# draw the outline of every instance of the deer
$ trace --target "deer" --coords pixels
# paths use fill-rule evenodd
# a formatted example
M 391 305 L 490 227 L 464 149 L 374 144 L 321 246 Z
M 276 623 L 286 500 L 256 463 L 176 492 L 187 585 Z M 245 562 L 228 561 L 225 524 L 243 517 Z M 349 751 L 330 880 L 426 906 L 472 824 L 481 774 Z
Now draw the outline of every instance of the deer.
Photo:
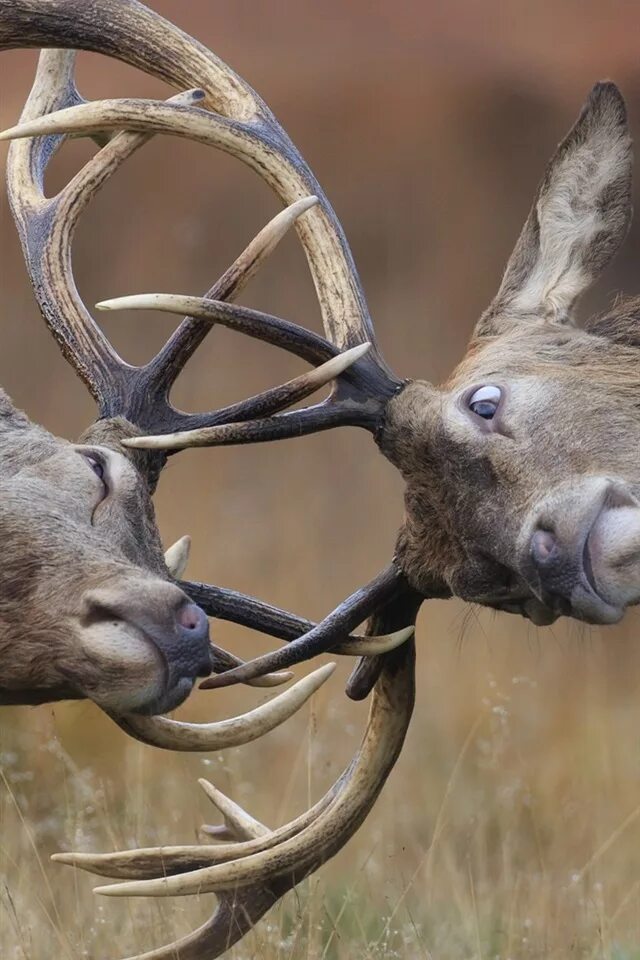
M 154 309 L 184 316 L 161 358 L 180 365 L 218 323 L 282 348 L 320 368 L 341 356 L 349 365 L 324 382 L 331 384 L 329 397 L 304 408 L 288 409 L 303 394 L 291 386 L 285 398 L 280 389 L 196 420 L 166 408 L 167 377 L 156 387 L 157 365 L 136 375 L 147 379 L 143 399 L 118 439 L 125 456 L 166 458 L 184 449 L 282 440 L 349 425 L 370 431 L 380 451 L 406 480 L 405 510 L 391 563 L 316 625 L 252 599 L 186 581 L 180 584 L 192 601 L 212 616 L 259 624 L 286 645 L 245 663 L 234 664 L 228 654 L 199 685 L 208 688 L 261 681 L 325 652 L 365 652 L 352 674 L 346 692 L 354 699 L 369 698 L 369 716 L 359 751 L 328 793 L 293 821 L 271 830 L 205 781 L 202 786 L 222 814 L 225 824 L 212 830 L 219 843 L 54 856 L 59 861 L 120 882 L 96 888 L 104 896 L 180 896 L 213 892 L 219 900 L 211 919 L 185 938 L 145 954 L 154 960 L 218 957 L 237 942 L 284 893 L 339 851 L 368 815 L 402 748 L 414 704 L 415 639 L 408 632 L 425 600 L 453 596 L 527 618 L 537 625 L 552 623 L 559 615 L 592 623 L 613 624 L 640 598 L 640 487 L 629 457 L 637 422 L 638 300 L 618 303 L 607 313 L 575 326 L 575 302 L 612 260 L 630 225 L 631 149 L 624 102 L 616 86 L 610 82 L 596 84 L 574 125 L 551 158 L 495 298 L 475 326 L 467 353 L 443 385 L 398 377 L 386 366 L 342 226 L 317 181 L 275 116 L 243 79 L 210 51 L 137 0 L 14 0 L 0 4 L 0 46 L 55 47 L 42 53 L 34 92 L 20 122 L 0 136 L 11 141 L 14 161 L 30 196 L 44 161 L 61 136 L 89 136 L 104 144 L 75 183 L 85 178 L 81 199 L 40 218 L 36 230 L 29 216 L 29 203 L 13 200 L 36 295 L 45 316 L 52 316 L 49 262 L 68 264 L 68 238 L 80 207 L 132 149 L 153 135 L 176 135 L 227 152 L 254 170 L 275 192 L 286 211 L 296 211 L 295 228 L 304 249 L 318 298 L 325 337 L 302 325 L 236 304 L 242 283 L 223 277 L 203 298 L 184 294 L 136 294 L 103 301 L 99 309 Z M 87 103 L 77 94 L 67 51 L 81 49 L 110 55 L 167 82 L 180 93 L 168 101 L 121 98 Z M 69 316 L 77 317 L 77 303 L 66 283 L 64 309 L 53 328 L 64 344 L 71 340 Z M 366 638 L 345 638 L 366 620 Z M 102 402 L 103 416 L 113 415 L 112 394 Z M 70 325 L 74 332 L 87 329 L 86 314 Z
M 212 724 L 185 724 L 163 716 L 185 701 L 197 679 L 240 664 L 240 660 L 210 641 L 209 615 L 290 640 L 308 632 L 314 624 L 230 590 L 180 580 L 188 561 L 189 537 L 164 552 L 151 501 L 167 455 L 126 449 L 124 439 L 153 430 L 190 428 L 272 413 L 295 403 L 338 377 L 370 348 L 366 344 L 341 352 L 318 336 L 301 356 L 312 364 L 311 371 L 226 409 L 191 415 L 176 410 L 168 399 L 174 381 L 209 329 L 197 319 L 187 322 L 145 368 L 133 368 L 119 357 L 78 296 L 73 277 L 70 249 L 78 218 L 97 191 L 150 136 L 129 131 L 113 138 L 53 199 L 44 196 L 44 170 L 62 139 L 48 138 L 11 147 L 7 170 L 8 193 L 34 288 L 47 326 L 96 401 L 99 414 L 77 443 L 57 437 L 33 422 L 0 390 L 0 528 L 4 550 L 0 564 L 0 705 L 32 705 L 88 697 L 130 735 L 157 747 L 176 750 L 218 750 L 260 737 L 295 713 L 332 673 L 326 665 L 249 714 Z M 306 198 L 290 205 L 263 228 L 215 285 L 217 296 L 235 297 L 291 227 L 316 201 Z M 73 83 L 73 54 L 45 53 L 23 118 L 54 108 L 59 98 L 79 98 Z M 343 630 L 342 652 L 347 655 L 376 654 L 403 641 L 413 628 L 404 628 L 390 636 L 351 637 Z M 2 4 L 3 46 L 23 43 L 21 11 L 10 4 Z M 287 332 L 275 334 L 240 325 L 241 332 L 280 342 Z M 256 684 L 268 687 L 290 680 L 290 672 L 275 673 Z M 186 91 L 170 101 L 175 104 L 200 102 L 201 91 Z M 45 22 L 53 7 L 42 3 L 28 9 Z

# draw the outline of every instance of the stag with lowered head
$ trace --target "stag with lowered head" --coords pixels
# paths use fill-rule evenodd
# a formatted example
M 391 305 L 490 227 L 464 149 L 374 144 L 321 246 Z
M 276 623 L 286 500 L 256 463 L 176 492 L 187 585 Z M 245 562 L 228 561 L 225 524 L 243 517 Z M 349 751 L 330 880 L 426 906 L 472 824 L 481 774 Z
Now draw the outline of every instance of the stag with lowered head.
M 163 555 L 151 498 L 167 455 L 125 448 L 124 439 L 150 431 L 201 427 L 275 413 L 343 374 L 369 347 L 365 343 L 342 353 L 321 337 L 310 337 L 305 349 L 295 349 L 314 369 L 246 401 L 204 414 L 183 414 L 169 400 L 171 386 L 211 326 L 195 320 L 186 321 L 155 358 L 143 368 L 130 367 L 116 353 L 80 299 L 73 280 L 70 249 L 77 221 L 95 193 L 151 135 L 128 131 L 112 138 L 55 197 L 44 195 L 43 180 L 47 164 L 63 138 L 52 136 L 13 144 L 8 161 L 8 191 L 33 285 L 48 327 L 98 403 L 98 419 L 75 444 L 56 437 L 28 420 L 3 393 L 0 397 L 0 531 L 4 548 L 0 565 L 0 704 L 29 704 L 88 697 L 108 712 L 125 730 L 147 742 L 173 749 L 217 749 L 254 739 L 296 711 L 328 675 L 325 667 L 246 717 L 218 724 L 186 725 L 156 716 L 182 704 L 197 678 L 239 664 L 236 658 L 210 643 L 208 617 L 191 595 L 205 593 L 210 613 L 290 640 L 308 631 L 313 624 L 233 592 L 179 580 L 186 562 L 186 539 Z M 316 202 L 312 197 L 291 204 L 264 228 L 210 291 L 217 299 L 235 297 L 293 223 Z M 73 52 L 45 51 L 23 117 L 24 121 L 81 99 L 73 81 Z M 4 3 L 0 5 L 0 48 L 40 41 L 39 31 L 51 15 L 60 14 L 50 41 L 70 10 L 86 5 Z M 407 635 L 346 640 L 350 626 L 362 620 L 357 602 L 344 621 L 342 653 L 354 654 L 392 647 Z M 290 329 L 265 329 L 231 320 L 228 325 L 275 343 L 289 342 Z M 196 103 L 205 95 L 198 89 L 173 97 L 171 108 Z M 289 679 L 286 673 L 257 681 L 268 686 Z
M 146 957 L 211 957 L 226 951 L 283 894 L 341 848 L 366 817 L 401 749 L 413 707 L 413 624 L 418 605 L 394 563 L 317 625 L 233 591 L 180 579 L 184 565 L 184 544 L 170 549 L 163 561 L 150 498 L 168 454 L 129 448 L 124 440 L 150 433 L 168 434 L 271 417 L 328 383 L 339 384 L 357 406 L 366 389 L 391 395 L 395 390 L 368 359 L 367 340 L 345 348 L 280 319 L 235 308 L 230 304 L 292 223 L 305 242 L 325 316 L 339 318 L 362 305 L 351 260 L 338 223 L 308 169 L 266 107 L 245 84 L 209 52 L 135 0 L 107 0 L 98 4 L 75 0 L 0 0 L 0 48 L 39 46 L 59 48 L 44 51 L 21 123 L 56 120 L 71 107 L 103 114 L 109 105 L 84 103 L 73 80 L 74 54 L 61 48 L 87 48 L 117 56 L 168 81 L 183 91 L 165 103 L 128 101 L 137 117 L 109 135 L 109 123 L 101 124 L 98 152 L 53 199 L 43 193 L 44 170 L 65 135 L 58 131 L 15 141 L 8 162 L 9 194 L 36 296 L 47 324 L 98 403 L 99 417 L 77 446 L 52 437 L 5 404 L 13 423 L 35 432 L 15 473 L 33 467 L 46 503 L 38 520 L 43 532 L 58 530 L 58 542 L 42 555 L 75 565 L 70 586 L 43 566 L 38 594 L 54 593 L 57 605 L 48 623 L 59 632 L 42 631 L 64 645 L 47 647 L 48 674 L 15 676 L 7 701 L 22 702 L 90 695 L 128 732 L 148 743 L 178 749 L 217 749 L 255 739 L 295 711 L 334 669 L 330 663 L 246 716 L 214 724 L 184 724 L 157 716 L 142 716 L 180 701 L 198 671 L 231 672 L 241 662 L 198 636 L 199 657 L 183 665 L 177 646 L 193 637 L 157 638 L 159 613 L 142 596 L 129 606 L 126 601 L 141 581 L 172 595 L 180 632 L 203 629 L 202 611 L 293 642 L 303 634 L 336 653 L 386 659 L 377 680 L 362 746 L 345 772 L 321 800 L 289 824 L 270 831 L 209 785 L 203 786 L 226 820 L 218 835 L 228 843 L 100 855 L 62 854 L 59 859 L 110 877 L 139 880 L 141 895 L 215 891 L 220 904 L 212 919 L 192 935 Z M 169 396 L 174 380 L 213 325 L 188 316 L 152 362 L 134 369 L 118 357 L 79 298 L 72 276 L 70 248 L 77 220 L 93 195 L 134 151 L 145 144 L 166 107 L 165 120 L 181 117 L 194 137 L 233 153 L 264 174 L 286 206 L 252 242 L 207 294 L 221 308 L 219 323 L 288 350 L 314 366 L 311 371 L 259 395 L 207 414 L 185 415 L 170 405 Z M 85 686 L 76 645 L 95 669 L 90 690 Z M 40 611 L 35 594 L 21 608 L 22 627 Z M 116 568 L 92 566 L 98 541 Z M 264 686 L 279 683 L 289 675 L 271 673 L 247 682 Z M 366 637 L 349 637 L 348 633 L 371 615 Z M 168 692 L 168 677 L 186 679 L 179 695 Z M 120 694 L 110 695 L 109 677 L 118 676 Z M 127 895 L 126 884 L 108 888 L 110 895 Z M 135 661 L 138 679 L 130 683 L 129 661 Z M 15 638 L 24 647 L 30 638 L 24 628 Z M 32 496 L 21 511 L 28 519 Z M 60 501 L 48 494 L 61 486 Z

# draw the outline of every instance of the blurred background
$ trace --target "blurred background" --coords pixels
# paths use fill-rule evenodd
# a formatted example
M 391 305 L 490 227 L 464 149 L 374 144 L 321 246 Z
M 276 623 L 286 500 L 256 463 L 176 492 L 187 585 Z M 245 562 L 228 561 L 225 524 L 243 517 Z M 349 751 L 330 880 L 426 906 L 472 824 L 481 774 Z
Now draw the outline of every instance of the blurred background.
M 640 618 L 632 611 L 618 628 L 594 629 L 562 621 L 547 629 L 451 601 L 425 604 L 418 623 L 418 704 L 405 749 L 373 813 L 347 848 L 273 912 L 231 956 L 330 958 L 640 958 Z M 396 373 L 441 381 L 461 357 L 473 324 L 494 293 L 549 156 L 574 119 L 592 83 L 607 76 L 619 82 L 628 101 L 632 130 L 640 131 L 640 8 L 627 2 L 502 3 L 492 0 L 292 3 L 154 0 L 153 6 L 214 50 L 257 89 L 296 142 L 333 202 L 353 248 L 383 352 Z M 0 955 L 4 958 L 110 958 L 142 951 L 189 930 L 213 909 L 213 898 L 128 902 L 93 898 L 91 877 L 47 862 L 57 849 L 105 850 L 145 844 L 195 842 L 200 823 L 216 819 L 195 781 L 205 775 L 270 826 L 284 822 L 325 792 L 356 749 L 367 711 L 342 695 L 350 662 L 302 713 L 259 743 L 209 757 L 167 754 L 132 742 L 89 702 L 3 710 L 0 731 Z M 402 482 L 366 433 L 351 429 L 275 445 L 186 452 L 170 461 L 157 492 L 158 523 L 167 546 L 186 532 L 194 537 L 189 576 L 251 593 L 317 619 L 389 562 L 402 512 Z M 203 293 L 279 206 L 255 175 L 227 156 L 177 140 L 156 138 L 134 156 L 95 200 L 80 226 L 74 250 L 76 281 L 86 302 L 136 291 Z M 0 228 L 1 316 L 0 383 L 20 407 L 55 433 L 74 439 L 94 417 L 92 400 L 62 358 L 38 315 L 3 191 Z M 216 328 L 180 378 L 173 399 L 186 410 L 204 410 L 242 397 L 302 371 L 299 362 L 266 346 Z M 290 235 L 252 283 L 242 302 L 321 329 L 304 256 Z M 168 96 L 161 84 L 99 56 L 81 55 L 78 85 L 85 96 Z M 176 325 L 166 314 L 99 317 L 115 346 L 133 364 L 149 359 Z M 1 57 L 0 123 L 15 123 L 35 69 L 35 51 L 11 51 Z M 602 309 L 619 290 L 637 295 L 640 225 L 635 223 L 622 254 L 581 308 Z M 265 698 L 262 692 L 236 689 L 196 693 L 176 715 L 195 720 L 223 718 Z M 60 151 L 47 178 L 50 193 L 67 181 L 94 148 L 76 141 Z M 215 639 L 244 656 L 264 652 L 270 641 L 224 624 L 213 625 Z

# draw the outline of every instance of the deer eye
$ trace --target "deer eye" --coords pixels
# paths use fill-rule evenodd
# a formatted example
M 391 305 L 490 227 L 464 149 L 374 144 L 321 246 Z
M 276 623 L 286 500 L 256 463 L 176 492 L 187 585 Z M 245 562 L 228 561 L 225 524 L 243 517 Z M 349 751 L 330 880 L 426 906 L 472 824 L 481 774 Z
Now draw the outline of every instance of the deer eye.
M 102 483 L 103 490 L 101 499 L 105 499 L 109 493 L 109 489 L 106 466 L 103 461 L 94 455 L 87 454 L 83 454 L 84 458 L 92 470 L 100 480 Z
M 87 457 L 87 460 L 93 471 L 101 480 L 104 480 L 104 465 L 95 459 L 91 457 Z
M 471 396 L 468 401 L 468 407 L 474 414 L 487 420 L 491 420 L 495 415 L 499 406 L 502 395 L 502 392 L 499 387 L 492 385 L 486 385 L 477 389 Z

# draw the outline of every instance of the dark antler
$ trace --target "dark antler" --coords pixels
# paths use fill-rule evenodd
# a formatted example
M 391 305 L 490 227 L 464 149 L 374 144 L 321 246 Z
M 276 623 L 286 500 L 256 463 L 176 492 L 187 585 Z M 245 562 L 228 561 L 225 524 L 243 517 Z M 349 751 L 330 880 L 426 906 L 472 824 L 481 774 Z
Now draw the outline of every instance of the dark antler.
M 56 47 L 42 53 L 36 81 L 20 125 L 2 136 L 13 140 L 9 164 L 10 195 L 32 280 L 46 322 L 98 402 L 100 417 L 129 420 L 132 434 L 143 430 L 163 437 L 164 443 L 138 437 L 138 445 L 171 450 L 191 445 L 168 435 L 190 433 L 189 442 L 217 442 L 222 430 L 227 443 L 296 435 L 348 423 L 377 431 L 387 402 L 403 384 L 389 372 L 377 348 L 354 264 L 340 225 L 313 176 L 280 125 L 252 89 L 207 50 L 135 0 L 0 0 L 0 47 L 31 46 Z M 110 855 L 106 872 L 109 876 L 161 877 L 133 887 L 110 888 L 111 895 L 218 892 L 221 906 L 211 921 L 189 938 L 146 957 L 216 957 L 239 938 L 285 892 L 339 850 L 366 817 L 400 751 L 413 706 L 413 644 L 405 641 L 419 604 L 399 570 L 393 564 L 316 626 L 254 602 L 235 607 L 237 595 L 204 585 L 184 586 L 207 610 L 246 622 L 268 624 L 271 633 L 291 641 L 288 646 L 253 663 L 235 665 L 230 654 L 214 650 L 223 683 L 254 680 L 272 669 L 269 664 L 292 664 L 331 648 L 347 653 L 388 650 L 370 673 L 380 671 L 362 749 L 337 783 L 313 809 L 279 830 L 268 831 L 223 800 L 228 822 L 235 820 L 244 842 L 224 848 L 210 847 L 193 852 Z M 96 192 L 130 155 L 156 133 L 170 133 L 222 149 L 258 171 L 288 208 L 262 231 L 204 298 L 154 298 L 152 305 L 189 314 L 158 355 L 146 366 L 134 369 L 118 357 L 81 302 L 73 281 L 69 248 L 79 216 Z M 315 365 L 316 369 L 280 387 L 220 410 L 190 416 L 175 409 L 168 398 L 175 379 L 215 322 L 284 348 Z M 307 256 L 319 300 L 326 339 L 286 321 L 229 304 L 294 221 Z M 117 718 L 133 736 L 179 749 L 210 749 L 243 742 L 278 723 L 306 698 L 331 670 L 328 665 L 246 717 L 216 725 L 177 724 L 163 718 Z M 181 92 L 169 101 L 126 100 L 85 103 L 75 89 L 71 47 L 112 55 L 167 81 Z M 103 141 L 106 131 L 115 134 L 55 198 L 45 198 L 42 187 L 45 168 L 64 135 L 81 133 Z M 332 380 L 332 395 L 321 404 L 286 414 L 280 412 Z M 372 632 L 383 626 L 382 637 L 347 641 L 348 632 L 373 613 Z M 100 866 L 100 858 L 65 857 L 72 863 Z
M 374 346 L 365 358 L 361 349 L 287 385 L 221 410 L 188 416 L 169 403 L 169 391 L 190 356 L 210 330 L 212 320 L 283 346 L 315 364 L 332 359 L 337 353 L 372 341 L 373 331 L 350 253 L 337 219 L 309 169 L 267 107 L 247 85 L 213 55 L 182 32 L 134 0 L 105 0 L 100 4 L 77 0 L 19 0 L 0 4 L 0 48 L 29 45 L 89 49 L 115 56 L 185 91 L 167 102 L 129 100 L 85 103 L 74 88 L 72 53 L 44 51 L 33 90 L 18 127 L 4 133 L 4 138 L 32 138 L 13 144 L 8 167 L 11 201 L 42 312 L 64 352 L 97 399 L 101 417 L 125 417 L 141 431 L 163 434 L 198 430 L 274 415 L 335 378 L 333 395 L 319 406 L 291 414 L 290 428 L 297 434 L 340 424 L 360 424 L 373 430 L 384 403 L 399 387 Z M 205 324 L 189 315 L 157 356 L 144 367 L 133 368 L 119 358 L 79 299 L 71 273 L 70 246 L 77 220 L 89 201 L 120 165 L 155 133 L 172 133 L 220 148 L 256 169 L 291 209 L 267 227 L 207 294 L 207 301 L 233 300 L 285 231 L 295 220 L 315 282 L 328 341 L 308 334 L 303 345 L 296 326 L 218 303 Z M 43 172 L 65 133 L 103 134 L 121 130 L 56 197 L 47 200 L 42 193 Z

